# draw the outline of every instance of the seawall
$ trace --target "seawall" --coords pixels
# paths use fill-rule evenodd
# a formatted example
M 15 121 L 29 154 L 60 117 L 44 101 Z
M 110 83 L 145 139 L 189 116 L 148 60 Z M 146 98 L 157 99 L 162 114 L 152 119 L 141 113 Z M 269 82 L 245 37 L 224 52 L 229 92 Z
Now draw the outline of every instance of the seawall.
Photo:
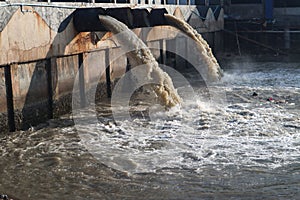
M 78 9 L 87 8 L 110 10 L 122 7 L 132 19 L 138 17 L 133 10 L 138 9 L 144 9 L 147 20 L 153 21 L 156 15 L 150 16 L 152 10 L 164 9 L 167 13 L 172 14 L 189 22 L 199 32 L 217 49 L 221 47 L 221 36 L 220 32 L 224 26 L 223 8 L 191 5 L 151 5 L 145 9 L 145 5 L 107 4 L 94 4 L 58 3 L 12 4 L 0 3 L 0 114 L 0 133 L 18 130 L 25 130 L 44 121 L 71 112 L 72 92 L 75 79 L 78 73 L 81 93 L 87 94 L 92 85 L 99 84 L 96 98 L 108 97 L 113 83 L 126 72 L 127 60 L 125 54 L 115 59 L 121 49 L 117 41 L 112 40 L 110 32 L 98 30 L 79 30 L 78 24 L 74 24 L 74 14 Z M 138 23 L 131 29 L 151 47 L 164 48 L 168 40 L 176 40 L 177 30 L 164 24 L 157 24 L 146 31 Z M 156 58 L 166 57 L 164 50 L 153 52 Z M 161 29 L 169 29 L 173 34 L 161 35 Z M 100 80 L 96 79 L 99 72 L 103 73 Z M 81 101 L 85 102 L 83 94 Z

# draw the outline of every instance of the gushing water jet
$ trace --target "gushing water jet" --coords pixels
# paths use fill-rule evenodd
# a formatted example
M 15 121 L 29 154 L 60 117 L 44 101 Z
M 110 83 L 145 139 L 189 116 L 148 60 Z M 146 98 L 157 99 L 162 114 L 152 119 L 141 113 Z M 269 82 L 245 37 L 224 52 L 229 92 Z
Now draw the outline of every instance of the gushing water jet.
M 126 55 L 132 67 L 137 67 L 140 65 L 145 65 L 147 70 L 134 70 L 133 75 L 134 79 L 138 82 L 147 82 L 147 80 L 155 80 L 155 85 L 151 84 L 149 87 L 153 90 L 157 97 L 160 103 L 167 108 L 173 107 L 181 102 L 181 99 L 176 90 L 171 79 L 168 74 L 161 69 L 158 64 L 151 52 L 149 48 L 145 45 L 143 41 L 136 36 L 125 24 L 109 16 L 103 15 L 99 15 L 99 19 L 104 26 L 114 34 L 117 38 L 119 42 L 126 51 Z
M 200 53 L 199 66 L 203 70 L 205 70 L 205 76 L 207 77 L 207 81 L 217 81 L 221 79 L 223 73 L 216 59 L 213 54 L 211 49 L 208 44 L 197 31 L 193 28 L 186 22 L 174 16 L 169 14 L 164 14 L 165 18 L 168 24 L 180 30 L 195 41 L 199 52 Z

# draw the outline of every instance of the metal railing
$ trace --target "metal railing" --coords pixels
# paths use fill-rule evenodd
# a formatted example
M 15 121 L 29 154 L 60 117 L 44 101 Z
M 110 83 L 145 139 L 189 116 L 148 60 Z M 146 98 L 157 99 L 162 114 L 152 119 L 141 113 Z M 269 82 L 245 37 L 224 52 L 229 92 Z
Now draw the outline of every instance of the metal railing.
M 223 6 L 224 2 L 224 0 L 25 0 L 21 1 L 13 0 L 0 0 L 0 2 L 5 2 L 10 5 L 19 4 L 24 4 L 31 3 L 29 4 L 46 3 L 50 4 L 53 3 L 85 3 L 89 4 L 104 3 L 121 4 L 142 5 L 204 5 L 202 6 L 218 5 Z

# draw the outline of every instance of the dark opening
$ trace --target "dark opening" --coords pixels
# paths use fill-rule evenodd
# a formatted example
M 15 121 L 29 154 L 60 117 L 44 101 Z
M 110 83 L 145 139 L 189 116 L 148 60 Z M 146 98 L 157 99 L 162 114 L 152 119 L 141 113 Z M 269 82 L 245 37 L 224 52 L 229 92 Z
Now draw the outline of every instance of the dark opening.
M 195 5 L 205 5 L 205 0 L 195 0 Z
M 281 7 L 300 7 L 300 1 L 298 0 L 274 0 L 274 7 L 280 8 Z

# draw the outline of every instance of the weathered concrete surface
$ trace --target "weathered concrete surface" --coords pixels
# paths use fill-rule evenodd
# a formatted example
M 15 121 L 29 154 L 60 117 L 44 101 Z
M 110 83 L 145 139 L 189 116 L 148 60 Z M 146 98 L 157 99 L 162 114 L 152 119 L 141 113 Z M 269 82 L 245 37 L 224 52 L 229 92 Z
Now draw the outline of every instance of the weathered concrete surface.
M 76 55 L 74 56 L 70 56 L 58 58 L 54 59 L 56 58 L 51 59 L 51 70 L 53 98 L 53 116 L 56 117 L 61 116 L 59 115 L 65 114 L 71 111 L 71 106 L 70 102 L 72 102 L 72 97 L 71 92 L 73 88 L 75 78 L 78 71 L 78 56 Z
M 112 81 L 114 81 L 122 76 L 126 71 L 127 61 L 126 52 L 120 48 L 113 48 L 109 50 L 110 69 L 111 82 Z
M 103 41 L 105 37 L 101 38 L 102 42 L 97 44 L 93 43 L 90 33 L 82 33 L 78 34 L 74 29 L 70 15 L 75 10 L 73 9 L 44 7 L 16 6 L 0 8 L 5 22 L 0 25 L 4 27 L 0 33 L 0 65 L 2 65 L 17 62 L 27 62 L 56 56 L 69 55 L 94 49 L 104 47 Z M 215 19 L 212 9 L 209 8 L 206 15 L 206 20 L 204 20 L 204 24 L 199 31 L 204 32 L 211 32 L 223 29 L 223 12 L 221 11 L 218 19 Z M 195 6 L 188 7 L 186 6 L 181 6 L 179 10 L 177 6 L 165 6 L 166 10 L 172 14 L 180 13 L 184 19 L 188 20 L 191 16 L 193 14 L 193 25 L 197 28 L 197 15 L 194 14 L 198 12 Z M 198 17 L 199 24 L 203 21 Z
M 8 130 L 7 121 L 7 111 L 6 94 L 5 80 L 4 75 L 4 68 L 2 67 L 0 67 L 0 130 L 4 130 L 6 131 Z
M 2 31 L 7 24 L 9 20 L 10 20 L 12 16 L 18 8 L 19 7 L 3 7 L 5 8 L 0 8 L 0 32 L 2 32 Z
M 7 111 L 6 106 L 6 91 L 5 82 L 4 67 L 0 67 L 0 103 L 1 101 L 0 108 L 0 113 L 5 112 Z
M 71 111 L 72 93 L 76 75 L 80 66 L 79 55 L 83 54 L 83 64 L 84 86 L 86 95 L 94 95 L 89 93 L 91 88 L 98 84 L 95 99 L 99 100 L 109 96 L 108 91 L 125 72 L 127 65 L 127 59 L 118 42 L 113 38 L 111 32 L 83 32 L 79 33 L 75 30 L 71 14 L 76 9 L 70 8 L 54 8 L 39 6 L 23 6 L 0 7 L 0 105 L 0 130 L 7 130 L 6 91 L 3 66 L 11 65 L 13 97 L 16 129 L 25 129 L 44 121 L 52 116 L 56 117 Z M 217 20 L 209 8 L 206 14 L 206 20 L 201 20 L 198 15 L 191 14 L 198 11 L 195 6 L 169 6 L 154 6 L 158 8 L 165 8 L 171 14 L 175 14 L 182 19 L 189 20 L 198 31 L 209 32 L 223 29 L 223 12 L 221 11 Z M 158 26 L 144 29 L 138 28 L 132 30 L 151 47 L 160 48 L 160 40 L 172 39 L 176 37 L 179 31 L 171 26 Z M 106 84 L 107 79 L 105 69 L 110 64 L 109 78 L 111 85 Z M 159 59 L 160 52 L 152 49 L 154 56 Z M 108 7 L 116 7 L 125 5 L 104 4 Z M 73 6 L 79 6 L 75 2 Z M 132 6 L 135 8 L 140 6 Z
M 147 45 L 150 49 L 155 59 L 158 60 L 160 56 L 160 43 L 158 39 L 157 41 L 153 41 L 147 42 Z
M 22 13 L 20 9 L 16 11 L 0 34 L 0 65 L 17 62 L 26 62 L 34 60 L 41 59 L 45 58 L 49 50 L 52 41 L 51 38 L 51 31 L 49 31 L 49 27 L 47 25 L 33 9 L 34 8 L 30 8 L 32 12 Z
M 83 60 L 84 72 L 85 82 L 86 90 L 89 90 L 95 84 L 99 82 L 105 82 L 106 80 L 106 71 L 105 54 L 105 50 L 100 50 L 102 51 L 97 51 L 84 54 L 84 62 Z M 126 65 L 122 65 L 120 66 L 124 66 Z
M 74 56 L 60 57 L 62 58 L 53 59 L 51 60 L 52 74 L 52 82 L 53 94 L 54 100 L 57 100 L 62 97 L 68 94 L 72 91 L 76 75 L 78 71 L 79 66 L 78 65 L 78 57 L 79 56 L 75 55 Z
M 13 87 L 14 105 L 15 109 L 22 109 L 25 105 L 30 106 L 30 104 L 35 104 L 36 102 L 43 101 L 48 99 L 47 80 L 46 65 L 46 61 L 39 61 L 41 62 L 36 62 L 25 64 L 13 64 L 11 68 L 12 79 Z
M 106 83 L 106 69 L 107 65 L 105 60 L 106 50 L 100 50 L 102 51 L 97 51 L 84 54 L 84 59 L 83 64 L 84 70 L 85 84 L 85 88 L 87 99 L 97 102 L 101 101 L 106 98 L 108 97 L 107 90 L 108 85 Z M 95 89 L 96 86 L 96 94 L 93 94 L 94 90 L 92 89 Z M 125 68 L 125 65 L 122 66 Z
M 29 128 L 30 124 L 34 124 L 45 121 L 48 116 L 48 110 L 49 106 L 48 103 L 49 93 L 47 84 L 47 80 L 46 61 L 42 61 L 25 64 L 15 64 L 11 65 L 11 69 L 13 88 L 13 100 L 15 112 L 15 121 L 17 129 L 24 129 Z

